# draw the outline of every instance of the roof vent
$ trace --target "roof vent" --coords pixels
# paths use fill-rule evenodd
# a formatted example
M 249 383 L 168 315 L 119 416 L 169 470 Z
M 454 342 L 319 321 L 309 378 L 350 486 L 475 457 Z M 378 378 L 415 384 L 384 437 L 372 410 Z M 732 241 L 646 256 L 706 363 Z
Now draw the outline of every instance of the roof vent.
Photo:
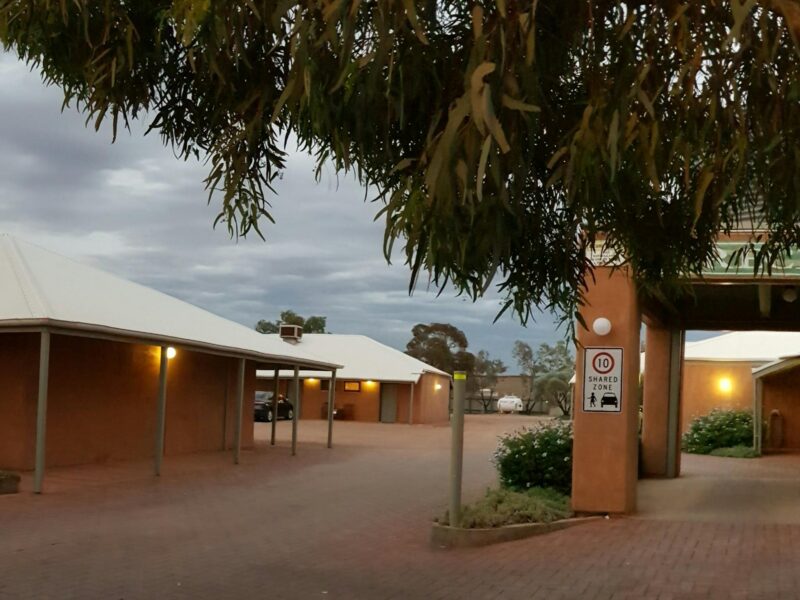
M 287 341 L 298 342 L 302 338 L 303 330 L 302 326 L 298 325 L 286 324 L 281 324 L 279 330 L 279 334 L 281 338 Z

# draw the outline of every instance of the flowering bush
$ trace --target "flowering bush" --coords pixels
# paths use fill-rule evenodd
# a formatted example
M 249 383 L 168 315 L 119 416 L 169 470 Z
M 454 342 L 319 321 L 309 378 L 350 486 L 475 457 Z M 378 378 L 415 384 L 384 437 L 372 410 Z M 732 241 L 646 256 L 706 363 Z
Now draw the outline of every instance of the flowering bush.
M 749 411 L 735 410 L 714 409 L 707 415 L 699 417 L 693 420 L 687 432 L 682 437 L 682 449 L 686 452 L 698 454 L 708 454 L 718 448 L 730 448 L 736 446 L 753 446 L 753 424 L 752 415 Z
M 572 457 L 573 431 L 571 422 L 553 420 L 503 436 L 502 436 L 492 459 L 499 472 L 501 486 L 515 490 L 526 490 L 533 487 L 551 488 L 565 494 L 570 494 L 572 479 Z

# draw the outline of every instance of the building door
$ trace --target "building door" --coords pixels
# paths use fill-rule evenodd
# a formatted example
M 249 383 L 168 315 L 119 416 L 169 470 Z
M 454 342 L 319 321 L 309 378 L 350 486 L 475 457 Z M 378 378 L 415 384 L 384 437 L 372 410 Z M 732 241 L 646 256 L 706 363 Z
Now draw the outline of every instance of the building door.
M 380 413 L 380 421 L 384 423 L 393 423 L 396 421 L 397 409 L 397 393 L 396 384 L 381 384 L 380 396 L 381 400 Z

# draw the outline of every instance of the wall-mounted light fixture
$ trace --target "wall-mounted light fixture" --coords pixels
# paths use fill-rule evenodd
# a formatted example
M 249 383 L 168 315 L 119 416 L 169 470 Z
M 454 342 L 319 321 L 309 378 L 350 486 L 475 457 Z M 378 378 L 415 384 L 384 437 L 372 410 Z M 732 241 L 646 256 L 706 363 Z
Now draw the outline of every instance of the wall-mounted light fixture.
M 721 393 L 726 394 L 732 393 L 733 385 L 732 380 L 728 377 L 720 377 L 717 384 L 718 389 Z
M 434 387 L 437 391 L 441 389 L 442 387 L 443 386 L 439 383 L 436 383 Z
M 172 359 L 177 355 L 177 350 L 173 347 L 168 347 L 167 350 L 167 358 L 171 360 Z
M 797 300 L 798 296 L 797 288 L 793 287 L 786 287 L 782 293 L 782 298 L 785 302 L 789 303 L 793 303 Z
M 612 326 L 610 320 L 604 317 L 599 317 L 593 321 L 592 325 L 592 329 L 595 334 L 599 336 L 603 336 L 607 335 L 611 332 Z

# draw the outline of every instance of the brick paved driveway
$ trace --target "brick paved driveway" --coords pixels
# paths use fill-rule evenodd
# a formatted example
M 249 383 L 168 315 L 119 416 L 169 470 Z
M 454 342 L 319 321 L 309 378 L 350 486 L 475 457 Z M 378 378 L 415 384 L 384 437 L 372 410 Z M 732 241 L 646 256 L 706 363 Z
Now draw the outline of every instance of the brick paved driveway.
M 289 424 L 280 423 L 281 445 L 275 449 L 262 445 L 268 427 L 257 424 L 258 447 L 235 468 L 226 454 L 170 458 L 160 481 L 148 476 L 149 464 L 128 464 L 54 471 L 48 475 L 48 495 L 0 497 L 0 598 L 348 598 L 800 598 L 800 527 L 765 524 L 704 523 L 642 519 L 611 519 L 532 539 L 475 550 L 445 551 L 428 548 L 429 519 L 445 506 L 448 436 L 447 428 L 337 423 L 338 446 L 333 452 L 323 448 L 324 424 L 302 421 L 300 455 L 292 459 L 285 441 Z M 511 417 L 474 417 L 468 419 L 465 488 L 473 497 L 494 480 L 488 459 L 497 434 L 525 421 Z

